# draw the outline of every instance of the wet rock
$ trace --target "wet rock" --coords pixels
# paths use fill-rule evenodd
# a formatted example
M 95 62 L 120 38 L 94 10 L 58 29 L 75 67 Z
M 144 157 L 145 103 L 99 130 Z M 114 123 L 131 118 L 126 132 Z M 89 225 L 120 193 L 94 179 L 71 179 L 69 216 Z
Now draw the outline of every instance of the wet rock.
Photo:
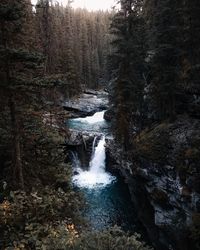
M 110 109 L 106 111 L 104 115 L 104 119 L 107 121 L 112 121 L 113 117 L 113 115 L 114 115 L 112 110 Z
M 187 244 L 192 244 L 189 235 L 189 228 L 191 228 L 193 221 L 193 214 L 200 211 L 200 170 L 199 166 L 200 158 L 200 121 L 183 116 L 177 119 L 174 123 L 167 123 L 161 124 L 152 128 L 136 138 L 133 152 L 127 158 L 127 152 L 124 153 L 120 146 L 115 144 L 114 140 L 108 142 L 107 149 L 109 157 L 125 179 L 128 184 L 133 203 L 137 209 L 139 218 L 147 230 L 150 238 L 156 249 L 169 249 L 188 250 L 193 248 Z
M 89 165 L 89 163 L 93 148 L 93 146 L 96 146 L 98 142 L 102 135 L 102 133 L 92 132 L 85 131 L 81 132 L 74 130 L 70 130 L 70 132 L 68 136 L 65 141 L 65 145 L 66 151 L 71 152 L 66 158 L 66 162 L 68 162 L 72 163 L 74 159 L 73 160 L 74 153 L 77 153 L 80 160 L 81 165 L 83 169 L 87 170 Z M 94 142 L 94 138 L 95 140 L 95 145 Z
M 148 174 L 148 170 L 143 168 L 139 168 L 139 167 L 135 169 L 135 174 L 142 178 L 143 179 L 147 181 L 150 181 L 151 179 L 150 175 Z
M 189 198 L 190 200 L 192 192 L 191 191 L 187 186 L 183 186 L 181 189 L 181 196 L 186 197 L 184 198 Z
M 106 91 L 101 91 L 90 89 L 85 89 L 83 93 L 85 94 L 94 95 L 98 95 L 96 96 L 101 95 L 103 94 L 101 93 L 106 94 L 108 94 L 104 92 Z
M 71 146 L 76 146 L 81 145 L 83 144 L 83 140 L 84 140 L 83 136 L 80 132 L 74 131 L 69 131 L 71 132 L 67 135 L 69 136 L 65 138 L 65 144 Z
M 83 117 L 91 115 L 98 111 L 105 110 L 108 108 L 108 95 L 106 92 L 102 91 L 92 91 L 88 92 L 87 90 L 87 92 L 78 97 L 77 97 L 72 100 L 71 99 L 67 101 L 64 102 L 63 107 L 65 110 L 69 112 L 69 117 L 73 118 L 78 117 Z
M 74 176 L 79 174 L 79 172 L 78 171 L 74 171 L 73 174 Z
M 163 190 L 158 188 L 154 188 L 152 192 L 151 191 L 151 196 L 154 202 L 162 206 L 164 206 L 168 205 L 169 200 L 168 195 L 166 192 L 166 191 Z

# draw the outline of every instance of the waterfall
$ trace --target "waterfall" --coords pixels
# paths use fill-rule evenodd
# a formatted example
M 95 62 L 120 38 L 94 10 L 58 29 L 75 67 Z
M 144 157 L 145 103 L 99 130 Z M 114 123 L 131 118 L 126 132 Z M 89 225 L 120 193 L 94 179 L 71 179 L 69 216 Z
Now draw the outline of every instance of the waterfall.
M 103 136 L 103 137 L 99 142 L 97 146 L 94 151 L 93 157 L 91 158 L 90 165 L 90 171 L 93 173 L 100 173 L 105 172 L 105 161 L 106 157 L 105 148 L 105 136 Z
M 97 112 L 92 116 L 88 116 L 84 118 L 76 118 L 72 120 L 80 122 L 84 123 L 84 122 L 92 124 L 99 122 L 103 122 L 105 121 L 104 118 L 105 111 L 99 111 L 101 112 Z
M 78 156 L 78 153 L 77 152 L 69 151 L 71 152 L 72 160 L 72 165 L 75 170 L 80 170 L 81 168 L 81 164 L 80 160 Z
M 93 141 L 92 148 L 92 154 L 91 158 L 92 160 L 95 152 L 95 147 L 96 141 L 98 137 L 96 136 L 95 136 Z
M 77 118 L 69 119 L 67 122 L 67 126 L 71 129 L 78 131 L 92 131 L 95 133 L 108 133 L 109 131 L 109 123 L 106 122 L 104 118 L 105 111 L 100 111 L 91 116 L 89 116 L 82 118 Z
M 94 150 L 94 154 L 91 156 L 91 160 L 89 166 L 90 167 L 88 171 L 84 171 L 80 169 L 79 174 L 73 177 L 73 183 L 78 186 L 87 188 L 104 187 L 111 183 L 115 180 L 115 177 L 114 177 L 105 171 L 105 161 L 106 157 L 105 148 L 105 137 L 103 136 L 98 143 Z

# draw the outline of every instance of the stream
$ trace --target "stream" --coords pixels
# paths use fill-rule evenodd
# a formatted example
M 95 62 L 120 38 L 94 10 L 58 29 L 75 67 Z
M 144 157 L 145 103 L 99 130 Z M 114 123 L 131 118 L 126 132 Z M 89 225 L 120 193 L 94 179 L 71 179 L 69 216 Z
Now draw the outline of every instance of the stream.
M 132 204 L 127 185 L 123 181 L 119 176 L 114 176 L 110 173 L 106 171 L 106 154 L 105 150 L 106 136 L 109 136 L 109 124 L 103 119 L 105 111 L 95 113 L 93 116 L 82 118 L 69 119 L 67 123 L 70 130 L 87 131 L 95 133 L 97 132 L 99 136 L 94 136 L 89 165 L 87 169 L 86 169 L 81 166 L 81 162 L 78 156 L 77 152 L 73 152 L 73 169 L 74 173 L 73 180 L 73 184 L 76 190 L 81 190 L 84 194 L 87 204 L 87 205 L 83 212 L 83 215 L 90 225 L 92 229 L 99 230 L 107 228 L 116 225 L 127 231 L 141 233 L 141 229 L 137 222 L 136 213 Z

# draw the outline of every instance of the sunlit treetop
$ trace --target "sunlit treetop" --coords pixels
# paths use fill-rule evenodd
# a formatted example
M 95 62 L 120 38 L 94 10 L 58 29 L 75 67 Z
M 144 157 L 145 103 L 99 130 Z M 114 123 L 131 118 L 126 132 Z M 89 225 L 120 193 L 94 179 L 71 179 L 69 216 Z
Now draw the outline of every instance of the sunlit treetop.
M 72 6 L 75 8 L 85 8 L 92 11 L 93 10 L 110 10 L 112 8 L 116 1 L 114 0 L 81 0 L 73 0 Z M 57 0 L 54 2 L 58 2 L 63 4 L 64 6 L 67 5 L 68 1 L 69 0 Z M 37 3 L 37 0 L 32 0 L 32 3 L 35 4 Z

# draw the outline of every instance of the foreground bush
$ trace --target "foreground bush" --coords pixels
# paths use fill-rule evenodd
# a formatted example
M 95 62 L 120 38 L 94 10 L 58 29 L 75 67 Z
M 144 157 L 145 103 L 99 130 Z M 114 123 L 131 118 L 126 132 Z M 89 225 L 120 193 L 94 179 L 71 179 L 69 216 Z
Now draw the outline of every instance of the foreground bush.
M 63 225 L 58 228 L 58 232 L 50 235 L 52 236 L 47 238 L 44 246 L 40 249 L 57 250 L 66 250 L 70 249 L 75 250 L 150 250 L 151 248 L 147 246 L 142 242 L 140 240 L 140 236 L 136 234 L 131 236 L 123 231 L 118 227 L 116 226 L 100 232 L 87 232 L 79 234 L 75 229 L 73 225 L 67 227 Z
M 11 200 L 6 201 L 1 204 L 0 209 L 1 222 L 0 231 L 1 236 L 0 243 L 1 249 L 10 250 L 22 250 L 20 249 L 33 250 L 98 250 L 150 250 L 150 248 L 140 241 L 140 236 L 136 234 L 134 235 L 130 235 L 121 230 L 119 227 L 110 228 L 101 232 L 90 232 L 86 226 L 82 222 L 73 216 L 78 215 L 78 208 L 76 208 L 82 204 L 78 203 L 70 202 L 71 198 L 70 193 L 66 194 L 62 191 L 58 191 L 57 195 L 51 191 L 46 191 L 45 195 L 33 193 L 29 195 L 21 192 L 15 192 L 11 194 Z
M 21 191 L 10 192 L 10 195 L 0 205 L 0 249 L 46 249 L 42 247 L 46 241 L 50 236 L 60 234 L 58 229 L 62 224 L 69 228 L 73 221 L 76 225 L 81 225 L 82 223 L 79 211 L 82 206 L 81 198 L 72 190 L 65 192 L 61 189 L 55 190 L 47 187 L 40 191 L 29 194 Z

